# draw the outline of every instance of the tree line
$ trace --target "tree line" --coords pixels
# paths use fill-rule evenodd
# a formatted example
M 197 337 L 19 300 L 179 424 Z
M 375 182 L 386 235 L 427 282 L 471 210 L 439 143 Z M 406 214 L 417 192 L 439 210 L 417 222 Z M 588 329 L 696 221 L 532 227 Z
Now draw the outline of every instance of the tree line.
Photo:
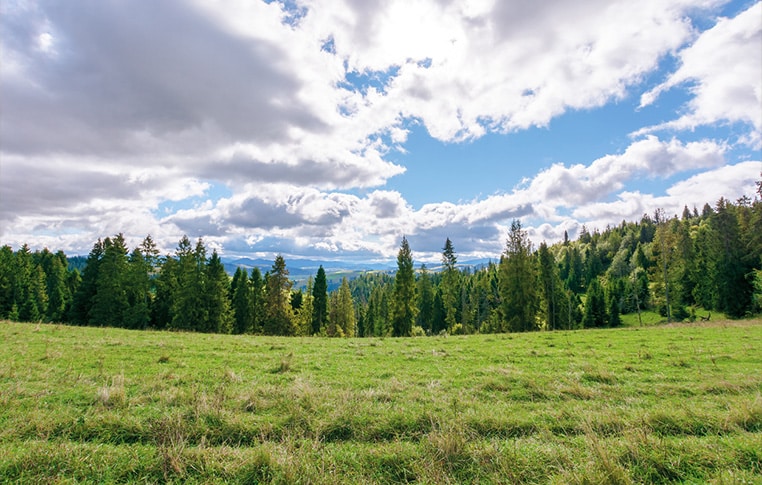
M 209 255 L 202 238 L 193 243 L 184 235 L 173 254 L 162 256 L 150 235 L 130 252 L 122 234 L 96 241 L 81 270 L 70 266 L 64 252 L 30 251 L 26 244 L 14 252 L 10 246 L 0 247 L 0 318 L 21 321 L 57 322 L 81 325 L 269 335 L 386 336 L 511 332 L 619 326 L 623 314 L 657 310 L 668 321 L 695 319 L 715 311 L 736 318 L 762 311 L 762 200 L 744 197 L 733 203 L 721 198 L 714 207 L 706 204 L 701 211 L 685 208 L 681 216 L 668 217 L 660 210 L 641 219 L 590 233 L 584 226 L 578 238 L 535 248 L 518 220 L 513 221 L 500 259 L 477 268 L 459 267 L 454 243 L 448 238 L 443 243 L 441 265 L 435 272 L 422 265 L 416 270 L 408 240 L 402 237 L 395 273 L 367 272 L 349 282 L 345 277 L 337 290 L 329 292 L 326 273 L 321 266 L 304 288 L 295 288 L 282 255 L 277 256 L 268 272 L 238 267 L 231 279 L 215 250 Z

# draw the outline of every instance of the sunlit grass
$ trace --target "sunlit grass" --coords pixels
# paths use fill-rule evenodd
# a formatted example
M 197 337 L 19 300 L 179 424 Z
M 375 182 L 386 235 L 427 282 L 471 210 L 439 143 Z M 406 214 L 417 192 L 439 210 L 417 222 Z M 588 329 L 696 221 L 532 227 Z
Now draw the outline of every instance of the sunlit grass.
M 565 332 L 402 339 L 352 339 L 288 338 L 149 332 L 0 322 L 0 478 L 18 482 L 337 483 L 390 483 L 395 482 L 634 483 L 675 482 L 758 483 L 762 478 L 762 321 L 752 320 Z

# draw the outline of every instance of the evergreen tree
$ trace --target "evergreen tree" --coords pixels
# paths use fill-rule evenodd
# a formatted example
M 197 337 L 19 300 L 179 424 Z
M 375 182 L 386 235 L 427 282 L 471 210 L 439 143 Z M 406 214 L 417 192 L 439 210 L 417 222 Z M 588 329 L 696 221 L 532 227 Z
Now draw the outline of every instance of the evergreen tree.
M 621 325 L 622 301 L 624 297 L 625 288 L 624 287 L 624 281 L 620 279 L 609 281 L 607 295 L 607 318 L 608 316 L 607 325 L 610 327 L 617 327 Z
M 434 288 L 428 271 L 424 263 L 420 269 L 420 275 L 418 279 L 417 286 L 418 314 L 416 324 L 429 334 L 432 330 L 434 306 Z
M 664 296 L 663 313 L 669 323 L 672 319 L 672 312 L 671 291 L 675 290 L 671 286 L 671 277 L 675 260 L 676 247 L 675 224 L 665 219 L 663 213 L 663 209 L 658 209 L 656 215 L 657 227 L 653 243 L 653 252 L 657 262 L 655 269 L 659 273 L 654 275 L 659 288 Z M 676 223 L 677 219 L 672 220 Z
M 717 204 L 716 211 L 710 219 L 710 224 L 716 235 L 716 242 L 714 255 L 715 268 L 714 281 L 716 292 L 715 307 L 732 317 L 740 319 L 750 307 L 753 289 L 746 275 L 752 271 L 743 257 L 743 247 L 740 234 L 736 208 L 724 199 L 720 199 Z
M 206 285 L 205 279 L 206 251 L 203 241 L 199 239 L 194 249 L 187 236 L 183 236 L 176 249 L 177 265 L 177 284 L 172 299 L 172 315 L 171 328 L 179 330 L 201 330 L 205 327 L 208 317 L 208 306 L 203 304 Z
M 58 251 L 55 255 L 45 249 L 42 253 L 42 258 L 40 262 L 45 273 L 46 279 L 46 291 L 48 302 L 46 316 L 46 321 L 59 322 L 64 322 L 67 317 L 67 313 L 70 306 L 72 297 L 67 284 L 67 260 L 65 255 L 62 251 Z
M 97 290 L 97 283 L 100 264 L 104 253 L 103 243 L 99 238 L 91 250 L 87 258 L 86 265 L 83 271 L 81 283 L 78 287 L 73 299 L 70 320 L 77 325 L 85 325 L 89 324 L 91 311 Z
M 604 292 L 597 278 L 590 282 L 586 293 L 585 306 L 582 323 L 585 328 L 603 327 L 607 325 L 609 319 L 606 309 L 606 301 Z
M 178 278 L 179 270 L 179 264 L 176 258 L 166 257 L 160 267 L 158 274 L 155 280 L 155 298 L 154 303 L 151 308 L 151 325 L 157 329 L 163 329 L 172 326 L 174 313 L 173 312 L 176 305 L 174 299 L 179 293 L 179 282 Z
M 330 294 L 328 325 L 326 331 L 327 335 L 331 337 L 355 337 L 356 320 L 351 293 L 346 277 L 344 277 L 339 289 Z
M 204 332 L 219 333 L 230 333 L 232 328 L 233 316 L 228 295 L 229 291 L 230 280 L 216 251 L 214 250 L 206 265 L 204 283 L 203 301 L 206 308 L 205 313 L 207 317 L 206 321 L 202 323 L 200 330 Z
M 14 285 L 14 273 L 15 257 L 12 248 L 6 244 L 0 250 L 0 319 L 4 319 L 8 318 L 14 305 L 13 291 Z
M 152 270 L 150 263 L 145 257 L 140 248 L 135 248 L 129 256 L 125 281 L 126 291 L 128 306 L 125 312 L 123 325 L 127 328 L 136 329 L 144 329 L 149 325 L 151 314 L 151 289 L 150 274 Z
M 445 319 L 446 312 L 444 306 L 441 289 L 437 289 L 435 293 L 433 305 L 432 330 L 432 334 L 437 335 L 447 330 L 447 325 Z
M 392 321 L 392 336 L 409 336 L 416 317 L 417 309 L 415 303 L 415 277 L 412 254 L 406 237 L 403 237 L 400 249 L 397 256 L 398 269 L 395 278 L 394 289 Z
M 264 280 L 258 267 L 253 267 L 250 276 L 251 296 L 252 333 L 260 333 L 263 331 L 264 313 L 265 286 Z
M 313 303 L 313 310 L 311 331 L 313 335 L 319 334 L 322 328 L 324 328 L 327 316 L 328 295 L 327 286 L 327 280 L 325 271 L 321 264 L 317 272 L 314 285 L 312 289 Z
M 443 249 L 442 258 L 442 280 L 440 286 L 442 293 L 442 300 L 445 311 L 445 321 L 447 329 L 451 332 L 454 327 L 457 323 L 457 305 L 461 295 L 461 289 L 459 283 L 459 275 L 456 267 L 457 259 L 451 239 L 447 238 Z
M 285 259 L 281 255 L 277 255 L 273 264 L 272 269 L 265 278 L 266 295 L 265 300 L 265 318 L 263 328 L 265 335 L 293 335 L 295 332 L 295 327 L 293 323 L 293 313 L 290 301 L 292 284 L 288 278 L 289 273 L 286 267 Z
M 545 320 L 545 328 L 552 330 L 563 328 L 568 328 L 568 317 L 566 296 L 558 271 L 558 267 L 553 256 L 548 248 L 547 243 L 541 243 L 538 251 L 539 267 L 540 292 L 542 308 Z
M 128 261 L 126 244 L 122 234 L 118 234 L 113 239 L 107 238 L 103 242 L 104 250 L 103 258 L 100 263 L 96 284 L 97 288 L 92 307 L 89 324 L 95 326 L 124 327 L 124 319 L 129 306 L 126 289 L 125 279 L 127 272 Z
M 302 301 L 298 311 L 295 317 L 297 324 L 296 335 L 303 336 L 307 336 L 312 334 L 312 326 L 314 311 L 314 299 L 313 295 L 314 285 L 314 279 L 310 276 L 307 283 L 306 290 L 302 298 Z
M 234 317 L 233 334 L 243 334 L 251 331 L 253 324 L 252 309 L 253 311 L 251 286 L 248 273 L 245 268 L 238 267 L 233 277 L 231 285 L 231 297 Z
M 536 320 L 539 303 L 539 299 L 537 291 L 537 275 L 532 254 L 532 248 L 526 231 L 522 230 L 519 220 L 514 220 L 511 225 L 504 254 L 500 261 L 499 276 L 499 281 L 504 329 L 516 332 L 533 330 L 537 329 Z
M 40 321 L 44 318 L 47 311 L 48 298 L 46 294 L 45 273 L 40 265 L 33 265 L 23 292 L 24 296 L 18 305 L 19 309 L 19 320 L 34 322 Z

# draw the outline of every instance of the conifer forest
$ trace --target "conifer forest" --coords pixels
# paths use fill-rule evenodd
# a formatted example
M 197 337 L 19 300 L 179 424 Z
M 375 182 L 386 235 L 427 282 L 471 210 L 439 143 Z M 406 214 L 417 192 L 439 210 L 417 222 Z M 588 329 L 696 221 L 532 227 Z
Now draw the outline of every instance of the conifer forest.
M 173 254 L 161 255 L 150 235 L 130 251 L 121 233 L 95 242 L 83 267 L 73 267 L 62 251 L 0 248 L 0 318 L 15 321 L 53 322 L 77 325 L 241 334 L 365 337 L 516 332 L 619 326 L 623 315 L 656 312 L 666 321 L 710 319 L 713 312 L 737 319 L 761 312 L 762 301 L 762 187 L 753 198 L 744 197 L 734 202 L 724 199 L 671 216 L 660 210 L 636 220 L 590 232 L 584 226 L 576 239 L 534 246 L 518 220 L 513 221 L 500 259 L 477 267 L 458 266 L 457 241 L 443 240 L 441 265 L 416 265 L 408 241 L 402 237 L 395 272 L 368 271 L 350 280 L 345 277 L 338 289 L 329 292 L 323 267 L 304 286 L 296 289 L 283 256 L 276 257 L 269 271 L 237 269 L 231 278 L 216 251 L 209 252 L 202 239 L 181 238 Z

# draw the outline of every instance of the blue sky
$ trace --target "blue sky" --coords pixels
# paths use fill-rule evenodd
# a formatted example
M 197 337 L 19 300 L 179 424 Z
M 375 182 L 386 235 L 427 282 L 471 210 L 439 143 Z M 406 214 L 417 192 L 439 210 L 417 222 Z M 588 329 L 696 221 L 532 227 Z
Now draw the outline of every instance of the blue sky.
M 199 0 L 68 2 L 11 0 L 0 5 L 0 40 L 3 68 L 0 72 L 0 243 L 86 254 L 96 239 L 122 232 L 133 247 L 149 233 L 170 254 L 185 233 L 230 256 L 309 258 L 362 261 L 394 259 L 402 236 L 408 236 L 417 262 L 438 260 L 447 236 L 462 259 L 499 256 L 512 220 L 519 218 L 535 243 L 576 236 L 582 226 L 601 229 L 663 208 L 668 214 L 718 199 L 752 196 L 762 167 L 762 3 L 744 0 L 605 0 L 526 2 L 487 0 L 296 0 L 292 1 L 222 0 L 212 3 Z

